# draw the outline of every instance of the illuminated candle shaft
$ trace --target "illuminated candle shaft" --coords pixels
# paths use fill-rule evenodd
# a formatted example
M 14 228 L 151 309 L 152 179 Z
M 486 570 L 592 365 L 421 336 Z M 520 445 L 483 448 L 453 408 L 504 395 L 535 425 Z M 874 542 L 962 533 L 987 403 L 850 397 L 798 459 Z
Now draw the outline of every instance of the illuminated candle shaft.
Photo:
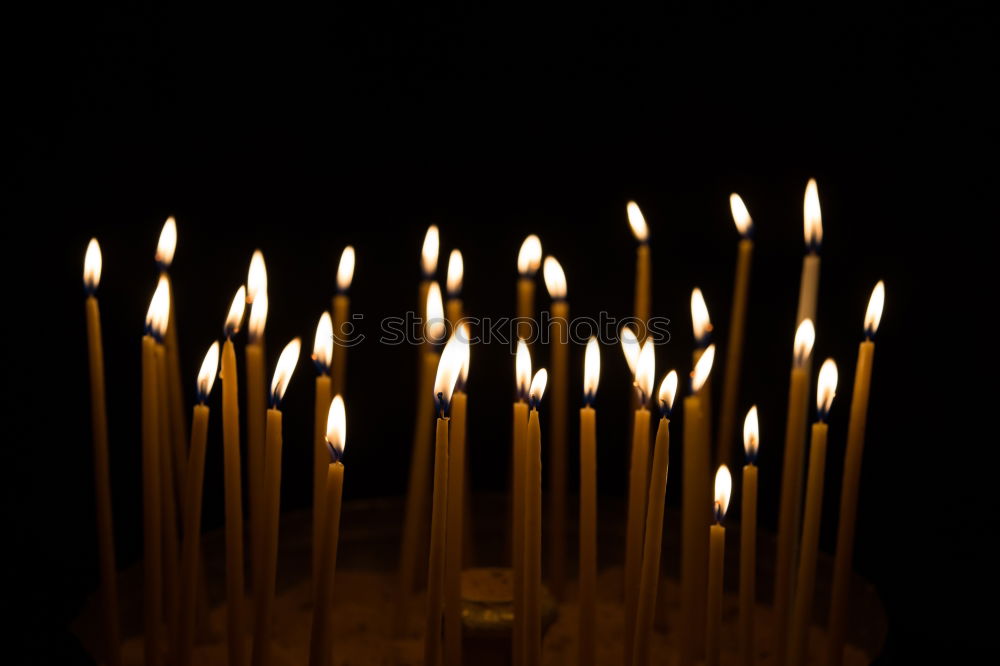
M 798 574 L 792 613 L 786 663 L 790 666 L 802 666 L 805 662 L 807 640 L 812 608 L 815 585 L 815 575 L 821 517 L 828 427 L 824 422 L 813 423 L 807 483 L 807 490 Z
M 447 299 L 446 304 L 446 318 L 450 324 L 451 330 L 455 330 L 457 324 L 463 317 L 463 301 L 459 298 L 452 297 Z
M 524 663 L 525 601 L 524 595 L 525 575 L 525 550 L 524 546 L 525 530 L 525 501 L 527 436 L 528 406 L 524 401 L 514 402 L 512 432 L 514 465 L 512 487 L 512 511 L 513 535 L 512 540 L 514 621 L 512 642 L 513 648 L 513 663 L 517 666 Z
M 533 408 L 529 414 L 527 429 L 525 496 L 525 534 L 524 538 L 525 558 L 524 568 L 525 602 L 525 666 L 541 666 L 541 531 L 541 503 L 542 499 L 541 456 L 541 440 L 538 410 Z
M 449 449 L 448 494 L 446 539 L 445 586 L 444 614 L 445 618 L 444 630 L 445 636 L 445 663 L 451 666 L 460 666 L 462 661 L 461 585 L 464 515 L 463 496 L 465 484 L 465 428 L 467 396 L 463 391 L 456 390 L 452 395 Z
M 335 630 L 331 622 L 337 553 L 339 540 L 339 530 L 344 472 L 344 466 L 339 462 L 328 464 L 326 484 L 326 502 L 323 544 L 319 581 L 310 639 L 310 666 L 328 666 L 331 653 L 332 637 Z
M 681 664 L 686 666 L 694 663 L 704 645 L 706 609 L 704 592 L 707 584 L 708 544 L 705 528 L 710 525 L 711 495 L 709 484 L 709 453 L 702 435 L 703 430 L 700 393 L 684 398 L 683 477 L 682 496 L 681 609 Z
M 596 659 L 597 628 L 596 609 L 597 565 L 597 475 L 596 450 L 596 411 L 588 406 L 580 409 L 580 505 L 579 528 L 580 541 L 579 566 L 579 604 L 580 608 L 579 629 L 579 666 L 594 666 Z
M 173 450 L 168 391 L 166 352 L 163 344 L 158 344 L 156 348 L 157 377 L 159 384 L 159 424 L 160 444 L 162 513 L 161 524 L 163 531 L 163 568 L 164 596 L 166 603 L 166 623 L 168 642 L 172 649 L 177 643 L 177 631 L 179 619 L 179 565 L 178 524 L 177 505 L 174 492 L 176 474 L 174 468 Z
M 237 367 L 234 347 L 231 339 L 227 338 L 223 348 L 220 377 L 222 384 L 224 476 L 225 506 L 227 614 L 228 654 L 228 664 L 245 664 L 242 614 L 244 587 L 243 536 L 243 525 L 241 493 Z
M 626 546 L 624 575 L 625 587 L 625 637 L 635 636 L 636 605 L 638 601 L 643 552 L 643 542 L 648 482 L 650 413 L 644 406 L 634 411 L 626 527 Z M 632 641 L 624 640 L 625 664 L 632 662 Z
M 705 662 L 706 666 L 718 666 L 720 661 L 720 643 L 719 638 L 721 622 L 725 541 L 725 529 L 720 523 L 710 526 L 710 549 L 708 571 L 708 591 L 706 625 L 706 658 Z
M 264 478 L 264 487 L 265 531 L 262 551 L 261 588 L 256 594 L 252 662 L 253 666 L 262 666 L 270 663 L 271 627 L 274 601 L 280 509 L 280 491 L 282 442 L 282 412 L 274 408 L 267 410 L 266 428 Z
M 758 468 L 752 464 L 748 464 L 743 467 L 742 507 L 740 533 L 739 630 L 739 647 L 742 666 L 753 666 L 755 661 L 754 615 L 755 609 L 756 544 Z
M 326 374 L 319 374 L 315 382 L 314 425 L 313 488 L 313 532 L 312 569 L 314 586 L 318 586 L 319 573 L 321 568 L 320 560 L 326 523 L 324 512 L 327 495 L 325 485 L 328 474 L 329 460 L 326 438 L 327 417 L 332 399 L 331 392 L 331 377 Z
M 531 332 L 533 327 L 530 322 L 534 315 L 535 282 L 533 277 L 525 276 L 521 276 L 518 281 L 517 294 L 517 316 L 519 320 L 517 324 L 517 332 L 518 338 L 526 341 L 530 341 Z
M 163 662 L 160 647 L 160 628 L 163 605 L 162 570 L 162 552 L 159 429 L 159 384 L 156 374 L 156 343 L 151 336 L 145 335 L 142 342 L 142 418 L 143 446 L 142 465 L 143 471 L 144 555 L 143 567 L 144 575 L 144 664 L 157 666 Z
M 796 323 L 797 324 L 808 318 L 812 320 L 815 325 L 816 318 L 820 272 L 820 257 L 816 252 L 811 252 L 804 257 L 800 283 L 800 290 Z
M 565 589 L 567 481 L 568 381 L 568 354 L 569 350 L 568 333 L 569 308 L 567 301 L 559 300 L 552 303 L 551 350 L 551 362 L 553 371 L 550 444 L 549 554 L 549 580 L 556 600 L 563 600 Z
M 170 307 L 168 317 L 168 325 L 165 333 L 164 342 L 166 357 L 166 366 L 165 383 L 167 399 L 170 442 L 170 450 L 173 455 L 174 484 L 172 489 L 179 504 L 182 500 L 184 489 L 184 474 L 186 470 L 187 458 L 186 448 L 188 435 L 180 368 L 179 351 L 175 301 L 169 274 L 164 272 L 170 294 Z
M 184 538 L 182 548 L 180 617 L 178 646 L 180 666 L 190 666 L 191 662 L 195 628 L 198 581 L 198 556 L 200 549 L 201 514 L 203 491 L 204 465 L 210 409 L 202 403 L 194 407 L 188 465 L 185 477 L 186 484 L 184 510 Z
M 842 659 L 848 603 L 848 591 L 854 547 L 855 524 L 869 395 L 874 352 L 874 342 L 865 340 L 860 345 L 852 397 L 840 503 L 839 517 L 832 586 L 832 595 L 829 619 L 827 666 L 839 666 Z
M 668 470 L 670 437 L 669 432 L 669 418 L 660 418 L 656 436 L 646 514 L 642 566 L 638 603 L 636 614 L 634 636 L 630 639 L 633 643 L 633 666 L 646 666 L 649 662 L 649 644 L 653 628 L 654 613 L 659 582 L 663 523 Z
M 346 366 L 345 325 L 349 323 L 350 313 L 350 297 L 345 293 L 339 293 L 333 299 L 333 324 L 334 340 L 332 361 L 330 371 L 332 379 L 332 395 L 346 395 Z
M 121 660 L 115 556 L 108 453 L 108 434 L 102 334 L 98 302 L 92 294 L 86 300 L 86 312 L 89 360 L 96 517 L 97 522 L 100 575 L 100 591 L 104 655 L 110 666 L 120 666 Z
M 651 265 L 650 250 L 647 243 L 641 243 L 637 249 L 636 277 L 634 306 L 637 323 L 637 337 L 641 344 L 645 339 L 647 328 L 647 323 L 650 315 L 651 301 Z
M 704 430 L 703 434 L 709 446 L 711 446 L 712 400 L 712 379 L 711 375 L 705 379 L 704 383 L 698 392 L 702 414 L 701 425 Z M 696 366 L 705 351 L 704 348 L 698 348 L 693 351 L 692 358 L 692 367 Z M 711 456 L 715 453 L 710 449 L 710 454 L 709 459 L 712 460 Z
M 732 455 L 736 415 L 736 406 L 738 400 L 744 341 L 744 335 L 753 248 L 753 240 L 743 238 L 739 244 L 733 293 L 733 299 L 724 375 L 722 399 L 716 453 L 716 461 L 720 464 L 727 464 Z
M 430 550 L 428 562 L 428 585 L 426 613 L 424 631 L 424 664 L 437 665 L 442 654 L 441 643 L 441 631 L 443 580 L 445 561 L 449 463 L 448 418 L 437 418 L 436 433 Z
M 251 547 L 250 555 L 252 581 L 256 585 L 260 572 L 261 546 L 264 529 L 263 522 L 263 480 L 265 423 L 267 407 L 267 398 L 265 382 L 263 342 L 256 341 L 246 344 L 245 351 L 247 382 L 246 394 L 247 398 L 247 469 L 249 500 Z

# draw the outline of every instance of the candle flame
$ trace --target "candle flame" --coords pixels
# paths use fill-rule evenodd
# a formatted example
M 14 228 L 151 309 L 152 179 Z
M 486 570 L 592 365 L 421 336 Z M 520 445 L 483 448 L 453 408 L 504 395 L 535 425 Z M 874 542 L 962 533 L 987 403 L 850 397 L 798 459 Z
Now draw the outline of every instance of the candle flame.
M 519 400 L 525 400 L 528 398 L 532 372 L 530 353 L 526 343 L 522 340 L 518 340 L 516 351 L 515 362 L 516 389 Z
M 465 343 L 462 346 L 463 350 L 462 363 L 456 388 L 459 390 L 464 390 L 468 376 L 470 360 L 470 330 L 468 324 L 462 322 L 455 334 Z
M 342 458 L 346 444 L 346 418 L 345 405 L 342 397 L 339 393 L 332 400 L 328 413 L 326 436 L 331 462 L 337 462 Z
M 830 410 L 835 395 L 838 382 L 838 371 L 836 363 L 832 358 L 828 358 L 824 362 L 820 369 L 817 386 L 817 408 L 819 419 L 824 421 Z
M 273 377 L 271 385 L 271 404 L 275 409 L 280 404 L 297 363 L 301 349 L 301 339 L 297 337 L 288 343 L 280 354 Z
M 333 351 L 333 341 L 332 320 L 329 312 L 324 311 L 320 317 L 315 334 L 313 352 L 311 356 L 318 369 L 321 374 L 328 373 Z
M 85 255 L 83 279 L 87 292 L 92 294 L 97 288 L 99 284 L 102 270 L 102 255 L 99 244 L 96 238 L 92 238 L 89 242 Z
M 745 204 L 740 196 L 733 192 L 730 196 L 730 205 L 733 218 L 737 228 L 742 237 L 747 238 L 753 230 L 753 221 Z
M 634 382 L 636 388 L 639 392 L 639 405 L 644 407 L 652 395 L 652 391 L 655 379 L 655 361 L 654 346 L 651 339 L 647 339 L 643 344 L 640 350 L 638 357 Z
M 804 199 L 804 231 L 806 247 L 813 251 L 821 245 L 823 233 L 820 203 L 819 202 L 817 184 L 815 179 L 810 179 L 807 184 Z
M 219 364 L 219 344 L 216 340 L 210 347 L 205 356 L 198 375 L 197 382 L 197 392 L 199 402 L 204 403 L 210 393 L 217 375 Z
M 423 243 L 421 265 L 424 276 L 428 278 L 436 272 L 439 252 L 439 232 L 436 225 L 430 225 L 427 230 Z
M 718 469 L 715 478 L 715 512 L 717 522 L 721 522 L 727 511 L 731 495 L 732 481 L 731 473 L 726 465 L 721 465 Z
M 170 290 L 167 278 L 161 275 L 146 315 L 146 330 L 161 342 L 167 328 L 171 303 L 170 302 Z
M 744 422 L 743 435 L 745 451 L 748 462 L 753 463 L 756 459 L 759 446 L 759 434 L 758 413 L 757 406 L 753 405 L 748 411 Z
M 258 293 L 251 306 L 250 314 L 248 324 L 248 342 L 253 343 L 259 342 L 262 339 L 268 314 L 269 300 L 266 290 Z
M 519 274 L 526 277 L 533 276 L 537 271 L 541 264 L 542 256 L 542 248 L 540 240 L 537 235 L 531 234 L 523 241 L 518 254 L 517 265 Z
M 535 406 L 541 401 L 547 384 L 547 372 L 545 368 L 542 368 L 537 371 L 532 379 L 528 393 L 530 398 L 531 403 Z
M 803 367 L 810 356 L 815 342 L 815 329 L 812 320 L 807 318 L 800 323 L 794 338 L 793 355 L 794 363 L 795 367 Z
M 453 334 L 446 344 L 441 354 L 438 365 L 434 385 L 434 395 L 438 410 L 442 416 L 447 411 L 454 390 L 461 373 L 464 356 L 467 352 L 468 343 L 461 335 Z
M 637 203 L 633 201 L 629 201 L 626 206 L 628 219 L 630 226 L 635 238 L 641 243 L 645 243 L 648 239 L 648 226 L 644 217 Z
M 543 271 L 543 275 L 547 290 L 552 300 L 562 300 L 566 298 L 567 294 L 567 286 L 565 274 L 559 262 L 552 256 L 547 256 L 544 262 Z
M 241 285 L 235 295 L 225 321 L 224 330 L 226 337 L 230 337 L 236 334 L 240 329 L 245 310 L 246 300 L 246 287 Z
M 343 251 L 339 263 L 336 277 L 337 289 L 342 292 L 348 291 L 352 283 L 355 266 L 355 251 L 352 245 L 347 245 Z
M 692 390 L 695 394 L 702 389 L 710 374 L 714 363 L 715 349 L 715 345 L 711 344 L 703 351 L 694 368 L 691 374 L 692 382 Z
M 267 293 L 267 273 L 263 253 L 258 249 L 253 252 L 248 271 L 246 301 L 250 304 L 255 303 L 258 295 Z
M 173 259 L 177 242 L 177 231 L 175 217 L 169 216 L 166 220 L 162 228 L 158 241 L 155 257 L 156 262 L 165 268 L 169 268 Z
M 708 308 L 700 288 L 695 287 L 692 292 L 690 305 L 695 342 L 699 346 L 704 346 L 707 342 L 709 336 L 713 329 L 710 319 Z
M 461 292 L 462 288 L 464 273 L 464 263 L 462 254 L 460 250 L 455 249 L 450 253 L 447 273 L 446 288 L 449 296 L 455 297 Z
M 623 352 L 630 371 L 634 378 L 636 371 L 636 367 L 640 351 L 640 346 L 635 331 L 627 325 L 622 328 L 620 336 Z
M 440 343 L 444 338 L 447 332 L 447 326 L 444 317 L 444 310 L 441 292 L 439 284 L 435 281 L 430 283 L 427 295 L 426 310 L 425 334 L 429 342 L 436 344 Z
M 864 321 L 865 334 L 869 339 L 873 338 L 879 326 L 882 315 L 884 305 L 885 293 L 884 283 L 881 279 L 873 289 L 867 309 Z
M 586 346 L 585 356 L 584 379 L 584 401 L 588 406 L 593 402 L 598 386 L 600 374 L 600 351 L 598 342 L 596 336 L 591 336 Z
M 664 378 L 661 382 L 658 395 L 661 411 L 665 417 L 671 412 L 675 397 L 678 384 L 678 376 L 676 370 L 671 370 Z

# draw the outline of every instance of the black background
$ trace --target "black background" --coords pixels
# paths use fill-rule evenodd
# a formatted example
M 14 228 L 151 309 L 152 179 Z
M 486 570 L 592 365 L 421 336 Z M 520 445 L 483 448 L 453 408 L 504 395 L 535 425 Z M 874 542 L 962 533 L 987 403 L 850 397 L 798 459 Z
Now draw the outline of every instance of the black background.
M 524 235 L 534 232 L 566 268 L 572 314 L 630 315 L 635 253 L 623 205 L 637 199 L 651 225 L 655 314 L 671 318 L 671 342 L 657 350 L 657 367 L 688 371 L 691 343 L 688 298 L 693 285 L 702 287 L 722 342 L 727 329 L 737 237 L 728 211 L 728 193 L 740 192 L 757 223 L 741 410 L 756 402 L 761 410 L 762 527 L 774 529 L 786 393 L 802 247 L 801 196 L 808 177 L 818 178 L 825 230 L 816 361 L 832 355 L 841 369 L 841 392 L 833 408 L 822 549 L 832 551 L 847 409 L 864 308 L 874 282 L 887 281 L 886 309 L 879 335 L 865 456 L 855 565 L 879 590 L 891 622 L 885 664 L 934 648 L 968 650 L 963 606 L 980 585 L 975 535 L 992 522 L 975 482 L 990 484 L 991 454 L 974 427 L 983 410 L 961 367 L 993 358 L 975 338 L 990 300 L 982 289 L 989 264 L 977 253 L 991 235 L 980 227 L 996 215 L 973 207 L 989 182 L 976 157 L 987 148 L 981 104 L 989 26 L 976 11 L 920 9 L 757 10 L 661 11 L 476 12 L 463 7 L 430 10 L 392 2 L 361 15 L 346 10 L 89 8 L 9 20 L 6 65 L 15 115 L 4 236 L 7 306 L 4 527 L 13 556 L 4 600 L 16 608 L 15 664 L 85 661 L 66 625 L 97 584 L 81 269 L 87 240 L 98 236 L 105 257 L 100 296 L 108 374 L 115 523 L 120 568 L 140 558 L 139 337 L 156 276 L 152 258 L 162 219 L 177 215 L 180 239 L 173 270 L 185 387 L 193 400 L 194 375 L 257 246 L 265 252 L 269 274 L 268 365 L 296 334 L 310 346 L 318 315 L 329 306 L 340 249 L 351 242 L 359 255 L 351 302 L 373 337 L 349 354 L 348 393 L 348 498 L 401 494 L 405 488 L 413 415 L 414 351 L 375 344 L 378 319 L 415 308 L 421 238 L 429 222 L 442 228 L 440 279 L 453 246 L 466 255 L 466 312 L 501 317 L 513 311 L 516 252 Z M 502 491 L 513 364 L 504 347 L 473 351 L 470 381 L 474 487 Z M 304 356 L 287 392 L 283 507 L 308 505 L 314 369 Z M 622 494 L 628 379 L 618 348 L 605 350 L 599 396 L 602 494 Z M 218 399 L 214 394 L 204 522 L 209 529 L 222 524 Z M 582 380 L 582 347 L 574 352 L 573 386 Z

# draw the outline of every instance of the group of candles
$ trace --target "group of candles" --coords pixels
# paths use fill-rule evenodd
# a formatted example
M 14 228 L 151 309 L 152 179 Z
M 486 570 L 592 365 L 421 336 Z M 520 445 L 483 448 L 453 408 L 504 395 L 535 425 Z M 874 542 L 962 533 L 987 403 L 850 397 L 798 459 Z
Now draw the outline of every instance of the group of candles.
M 222 384 L 228 656 L 231 664 L 245 664 L 243 502 L 237 365 L 234 338 L 242 326 L 246 304 L 251 306 L 245 352 L 248 498 L 253 619 L 251 664 L 269 664 L 279 528 L 282 433 L 281 403 L 300 355 L 300 339 L 290 341 L 278 359 L 269 391 L 264 386 L 264 330 L 267 314 L 267 278 L 262 253 L 253 254 L 246 286 L 238 289 L 225 322 L 223 346 L 213 341 L 201 367 L 188 445 L 169 270 L 177 240 L 175 220 L 167 219 L 155 254 L 160 276 L 147 315 L 142 345 L 142 447 L 143 457 L 145 662 L 191 664 L 198 604 L 205 600 L 199 535 L 209 412 L 206 402 L 218 371 Z M 690 381 L 682 385 L 675 370 L 664 375 L 655 394 L 655 346 L 644 325 L 650 317 L 652 276 L 648 226 L 637 204 L 629 202 L 626 214 L 638 244 L 634 309 L 638 326 L 621 330 L 622 347 L 634 381 L 624 567 L 624 664 L 644 666 L 650 661 L 650 638 L 657 611 L 665 495 L 669 468 L 670 417 L 678 391 L 685 391 L 682 476 L 680 662 L 718 664 L 726 513 L 733 481 L 727 464 L 720 464 L 710 489 L 712 448 L 709 380 L 716 355 L 708 309 L 700 289 L 692 292 L 691 305 L 696 344 Z M 436 226 L 425 234 L 419 300 L 425 308 L 424 339 L 420 352 L 413 451 L 403 529 L 394 633 L 402 634 L 418 567 L 427 562 L 424 663 L 457 666 L 462 661 L 461 578 L 467 529 L 466 419 L 470 337 L 462 307 L 463 258 L 457 249 L 449 255 L 446 305 L 435 279 L 440 241 Z M 525 239 L 518 256 L 517 315 L 526 323 L 535 313 L 535 276 L 540 267 L 552 303 L 551 370 L 533 370 L 528 343 L 519 339 L 514 363 L 516 391 L 512 414 L 511 526 L 513 598 L 512 654 L 515 665 L 539 666 L 542 652 L 542 432 L 538 405 L 551 383 L 549 453 L 549 583 L 556 598 L 565 598 L 565 574 L 569 343 L 565 331 L 569 317 L 566 277 L 557 259 L 543 256 L 537 235 Z M 837 367 L 829 358 L 820 369 L 803 504 L 806 425 L 822 230 L 816 181 L 808 182 L 804 207 L 806 241 L 788 403 L 779 521 L 774 613 L 778 664 L 802 665 L 813 599 L 827 437 L 826 419 L 837 388 Z M 313 499 L 313 615 L 309 664 L 328 665 L 331 652 L 331 621 L 346 437 L 344 345 L 334 343 L 349 315 L 355 250 L 348 245 L 341 256 L 332 313 L 320 317 L 312 357 L 316 367 Z M 842 486 L 826 662 L 833 666 L 841 660 L 864 432 L 876 330 L 881 316 L 885 288 L 879 281 L 869 302 L 855 376 Z M 100 246 L 92 239 L 84 257 L 105 657 L 112 666 L 120 664 L 101 333 L 95 292 L 101 275 Z M 583 405 L 580 410 L 579 605 L 579 661 L 593 665 L 596 650 L 597 496 L 595 399 L 600 372 L 599 341 L 592 337 L 585 349 Z M 740 239 L 715 459 L 725 463 L 733 436 L 753 243 L 751 218 L 739 195 L 730 202 Z M 755 663 L 754 630 L 758 428 L 756 406 L 745 417 L 739 596 L 739 648 L 743 664 Z M 652 452 L 650 407 L 660 411 Z M 431 411 L 437 415 L 432 444 Z

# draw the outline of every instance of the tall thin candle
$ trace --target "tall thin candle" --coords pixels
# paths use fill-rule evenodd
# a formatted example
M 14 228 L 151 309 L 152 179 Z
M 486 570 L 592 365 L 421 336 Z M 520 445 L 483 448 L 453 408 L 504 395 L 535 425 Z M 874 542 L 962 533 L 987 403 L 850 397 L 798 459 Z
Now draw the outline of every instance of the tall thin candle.
M 739 620 L 739 649 L 742 666 L 753 666 L 755 661 L 754 615 L 755 609 L 757 499 L 758 475 L 756 461 L 759 444 L 759 430 L 757 408 L 755 404 L 749 409 L 744 422 L 744 443 L 746 462 L 743 468 L 743 481 L 740 538 Z
M 464 263 L 462 254 L 460 250 L 454 249 L 449 256 L 446 284 L 447 297 L 446 306 L 446 317 L 452 331 L 457 330 L 457 326 L 463 316 L 463 304 L 461 296 L 464 274 Z
M 323 515 L 327 498 L 325 483 L 328 475 L 329 457 L 326 429 L 331 398 L 330 363 L 333 351 L 333 333 L 331 317 L 328 312 L 324 312 L 321 316 L 316 330 L 312 358 L 317 370 L 315 385 L 314 418 L 313 475 L 313 532 L 312 569 L 314 586 L 318 585 L 320 566 L 320 556 L 327 522 Z
M 596 604 L 597 572 L 597 506 L 596 413 L 593 406 L 600 375 L 600 352 L 597 338 L 592 336 L 589 340 L 585 352 L 583 406 L 580 411 L 580 497 L 579 530 L 579 649 L 579 666 L 594 666 L 596 659 L 597 627 Z
M 691 310 L 695 347 L 692 358 L 692 365 L 696 364 L 703 354 L 705 349 L 711 341 L 713 328 L 707 306 L 703 295 L 700 289 L 696 287 L 692 290 L 691 301 Z M 700 392 L 703 419 L 702 423 L 705 430 L 705 435 L 711 443 L 712 406 L 712 384 L 710 376 Z M 718 452 L 714 452 L 713 458 L 718 459 Z
M 729 502 L 732 482 L 730 473 L 727 466 L 721 465 L 718 470 L 715 479 L 714 510 L 715 524 L 710 527 L 710 550 L 708 571 L 706 637 L 706 666 L 718 666 L 720 662 L 720 633 L 722 609 L 725 538 L 725 530 L 722 524 Z
M 543 275 L 547 290 L 552 301 L 551 316 L 551 326 L 549 330 L 553 381 L 552 390 L 549 470 L 549 548 L 548 575 L 553 594 L 558 599 L 564 598 L 565 588 L 567 485 L 567 465 L 568 397 L 569 308 L 567 300 L 567 286 L 565 274 L 559 262 L 550 255 L 543 263 Z
M 333 299 L 333 335 L 334 344 L 331 365 L 332 389 L 334 394 L 342 395 L 346 394 L 346 351 L 353 331 L 349 321 L 350 315 L 350 301 L 349 290 L 352 282 L 355 265 L 355 252 L 353 247 L 349 245 L 344 248 L 340 259 L 336 278 L 337 292 Z
M 247 343 L 245 347 L 246 374 L 247 474 L 249 502 L 251 547 L 250 551 L 251 569 L 251 580 L 256 584 L 260 570 L 260 553 L 263 531 L 263 477 L 265 424 L 267 405 L 267 395 L 265 380 L 265 356 L 264 333 L 268 311 L 267 276 L 263 255 L 260 250 L 256 250 L 252 256 L 248 273 L 247 292 L 247 302 L 250 306 Z
M 529 340 L 533 329 L 532 323 L 534 315 L 535 276 L 541 264 L 542 258 L 542 248 L 540 240 L 536 235 L 532 234 L 525 238 L 518 253 L 517 266 L 519 276 L 517 290 L 517 319 L 516 330 L 518 339 Z
M 512 518 L 512 556 L 514 621 L 512 633 L 513 664 L 518 666 L 524 663 L 524 616 L 525 612 L 524 585 L 525 550 L 524 546 L 525 516 L 526 453 L 527 449 L 528 398 L 532 375 L 530 354 L 525 340 L 518 340 L 515 360 L 515 373 L 517 398 L 513 406 L 512 437 L 513 441 Z
M 525 603 L 524 626 L 525 666 L 541 666 L 542 645 L 541 618 L 541 504 L 542 500 L 541 453 L 541 433 L 538 409 L 547 381 L 547 372 L 543 367 L 534 374 L 529 390 L 531 409 L 529 413 L 526 458 L 525 534 L 524 539 L 525 554 L 524 595 Z
M 167 644 L 171 653 L 177 643 L 177 631 L 179 619 L 179 563 L 178 508 L 177 496 L 173 492 L 176 478 L 180 476 L 174 467 L 176 461 L 171 454 L 173 448 L 169 396 L 168 375 L 165 344 L 157 343 L 155 351 L 159 389 L 159 415 L 158 419 L 160 436 L 161 503 L 162 515 L 161 521 L 163 556 L 163 575 Z
M 650 251 L 648 243 L 649 232 L 647 223 L 639 207 L 634 201 L 629 201 L 626 208 L 627 215 L 632 232 L 638 243 L 636 261 L 636 273 L 634 307 L 634 315 L 637 321 L 637 337 L 640 342 L 645 341 L 648 320 L 650 316 L 651 302 L 651 266 Z
M 448 502 L 447 507 L 444 615 L 445 663 L 451 666 L 460 666 L 462 662 L 461 577 L 463 558 L 465 515 L 466 508 L 464 494 L 466 486 L 466 432 L 467 398 L 465 387 L 468 376 L 469 360 L 469 327 L 463 323 L 453 336 L 458 340 L 461 359 L 460 369 L 451 400 L 451 418 L 449 438 Z

